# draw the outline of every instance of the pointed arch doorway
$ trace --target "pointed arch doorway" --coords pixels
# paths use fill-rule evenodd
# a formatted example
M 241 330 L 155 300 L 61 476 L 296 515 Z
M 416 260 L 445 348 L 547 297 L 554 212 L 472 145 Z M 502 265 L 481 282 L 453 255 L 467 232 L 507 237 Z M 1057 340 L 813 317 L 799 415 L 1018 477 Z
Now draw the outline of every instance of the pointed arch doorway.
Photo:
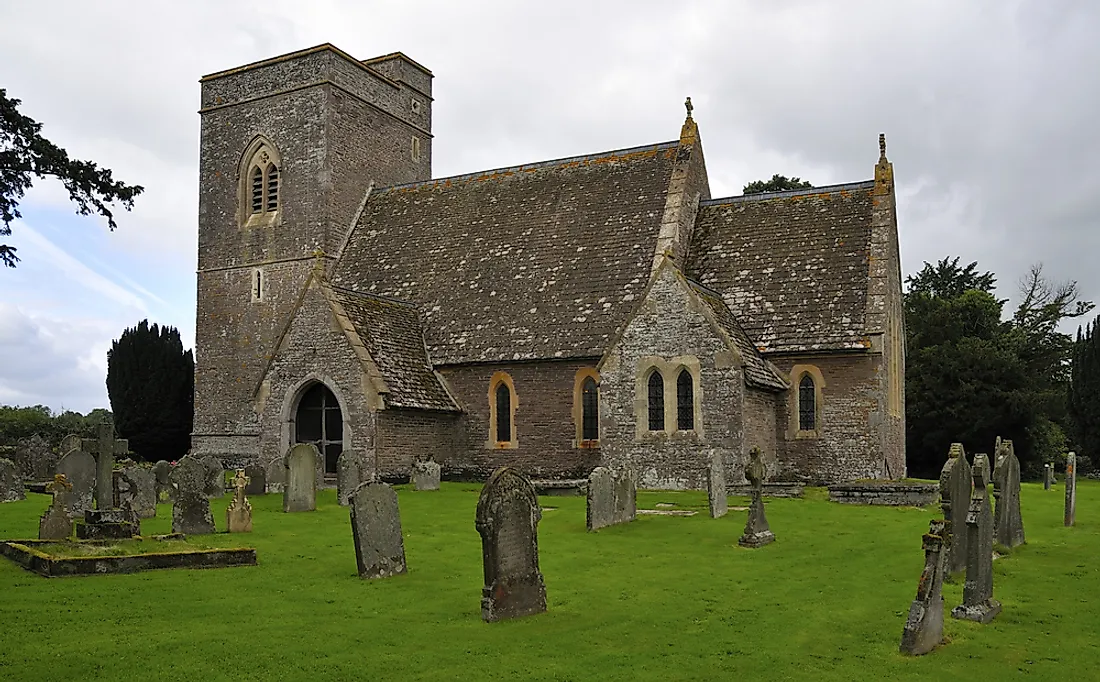
M 337 461 L 343 449 L 343 417 L 338 400 L 332 391 L 322 383 L 318 382 L 308 387 L 302 395 L 295 412 L 294 443 L 311 443 L 316 446 L 322 457 L 326 474 L 335 474 L 337 470 Z

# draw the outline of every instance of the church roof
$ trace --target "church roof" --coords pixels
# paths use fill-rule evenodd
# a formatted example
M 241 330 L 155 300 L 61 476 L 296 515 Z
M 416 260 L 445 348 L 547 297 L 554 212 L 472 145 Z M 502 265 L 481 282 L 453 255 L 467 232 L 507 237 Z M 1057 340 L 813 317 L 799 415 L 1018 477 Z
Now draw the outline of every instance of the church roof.
M 873 181 L 808 189 L 701 201 L 691 245 L 687 274 L 720 295 L 760 350 L 765 352 L 866 349 L 865 315 L 868 297 Z
M 745 378 L 748 383 L 764 388 L 782 390 L 788 388 L 787 384 L 773 365 L 762 357 L 733 313 L 717 293 L 691 280 L 687 280 L 692 289 L 699 297 L 713 311 L 715 320 L 741 353 L 744 363 Z
M 648 283 L 677 143 L 671 142 L 373 190 L 333 271 L 333 283 L 343 289 L 411 301 L 420 307 L 428 350 L 436 364 L 574 357 L 599 357 L 616 331 L 626 321 Z

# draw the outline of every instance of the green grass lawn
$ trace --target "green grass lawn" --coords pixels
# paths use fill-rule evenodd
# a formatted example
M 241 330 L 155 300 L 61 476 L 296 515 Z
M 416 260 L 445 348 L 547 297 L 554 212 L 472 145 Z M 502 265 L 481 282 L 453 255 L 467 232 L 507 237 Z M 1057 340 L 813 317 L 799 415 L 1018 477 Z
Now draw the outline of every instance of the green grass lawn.
M 696 517 L 645 516 L 630 524 L 587 534 L 583 497 L 544 497 L 539 539 L 550 611 L 530 618 L 492 624 L 480 621 L 481 555 L 474 513 L 479 485 L 444 484 L 441 492 L 417 492 L 398 486 L 409 574 L 367 582 L 357 577 L 348 510 L 337 505 L 334 490 L 320 492 L 316 513 L 283 514 L 279 494 L 252 498 L 255 530 L 244 543 L 258 548 L 259 566 L 211 570 L 162 570 L 136 574 L 46 579 L 0 557 L 0 680 L 406 679 L 675 680 L 707 679 L 999 680 L 1026 674 L 1030 679 L 1095 679 L 1100 661 L 1100 531 L 1093 512 L 1100 511 L 1100 483 L 1080 484 L 1077 528 L 1062 528 L 1063 490 L 1024 484 L 1023 503 L 1028 545 L 995 562 L 995 592 L 1005 611 L 988 626 L 947 619 L 948 644 L 922 658 L 897 654 L 902 627 L 924 563 L 920 537 L 938 510 L 849 506 L 828 503 L 817 489 L 801 500 L 768 500 L 767 511 L 777 543 L 754 551 L 736 547 L 746 513 L 710 520 L 703 493 L 640 493 L 640 508 L 666 501 L 701 511 Z M 0 539 L 33 538 L 48 497 L 28 494 L 28 500 L 0 505 Z M 157 518 L 142 521 L 147 535 L 170 531 L 170 507 L 161 505 Z M 202 539 L 212 546 L 240 546 L 242 537 L 220 534 Z M 944 586 L 948 610 L 961 601 L 962 583 Z M 228 496 L 212 505 L 220 529 Z

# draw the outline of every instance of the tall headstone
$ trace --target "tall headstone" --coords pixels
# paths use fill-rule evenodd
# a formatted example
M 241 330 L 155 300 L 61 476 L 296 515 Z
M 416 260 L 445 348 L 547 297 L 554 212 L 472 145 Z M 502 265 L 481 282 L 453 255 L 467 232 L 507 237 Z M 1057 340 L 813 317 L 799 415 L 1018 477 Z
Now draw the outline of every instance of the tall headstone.
M 944 617 L 944 601 L 942 595 L 942 584 L 946 567 L 946 554 L 943 535 L 946 522 L 941 520 L 934 520 L 930 522 L 929 532 L 923 536 L 923 549 L 925 553 L 925 565 L 919 581 L 916 596 L 911 605 L 903 631 L 900 647 L 900 652 L 911 655 L 922 655 L 927 653 L 943 641 Z
M 17 501 L 25 499 L 24 482 L 18 467 L 10 459 L 0 458 L 0 503 Z
M 40 518 L 38 538 L 42 540 L 60 540 L 69 538 L 73 532 L 73 522 L 66 507 L 66 493 L 70 492 L 72 487 L 63 474 L 57 474 L 52 482 L 45 487 L 53 496 L 52 504 Z
M 359 576 L 364 579 L 381 578 L 406 573 L 407 569 L 397 495 L 389 485 L 379 482 L 365 482 L 356 487 L 350 496 L 350 516 Z
M 211 456 L 207 456 L 200 459 L 203 464 L 206 472 L 206 477 L 204 485 L 204 494 L 211 499 L 217 499 L 223 497 L 225 492 L 225 470 L 221 461 L 215 457 Z
M 56 467 L 57 474 L 63 475 L 73 488 L 62 493 L 63 503 L 72 519 L 83 518 L 85 510 L 92 509 L 94 492 L 96 485 L 96 463 L 92 455 L 81 449 L 71 450 L 61 458 Z
M 440 489 L 441 469 L 440 465 L 431 459 L 423 461 L 418 461 L 413 464 L 412 471 L 412 479 L 415 490 L 422 491 L 435 491 Z
M 267 486 L 266 477 L 266 468 L 258 464 L 248 464 L 244 470 L 244 474 L 248 480 L 245 490 L 245 494 L 249 496 L 262 495 L 266 493 Z
M 994 495 L 996 503 L 994 513 L 995 542 L 1007 548 L 1013 548 L 1026 543 L 1021 510 L 1020 491 L 1020 465 L 1011 440 L 999 440 L 995 456 L 995 465 L 993 473 Z
M 948 458 L 941 471 L 939 486 L 941 505 L 945 522 L 943 537 L 947 553 L 947 571 L 950 576 L 966 571 L 967 559 L 967 535 L 965 527 L 965 520 L 972 492 L 972 471 L 961 443 L 953 443 L 950 447 Z
M 482 619 L 489 622 L 541 613 L 546 610 L 546 594 L 544 580 L 539 568 L 537 526 L 542 516 L 536 492 L 530 480 L 514 469 L 503 466 L 494 472 L 481 491 L 477 505 L 475 525 L 482 539 L 484 576 L 482 596 Z
M 716 452 L 712 454 L 707 473 L 709 510 L 712 518 L 719 518 L 726 515 L 728 511 L 728 502 L 725 473 L 725 465 L 720 455 Z
M 285 488 L 286 476 L 285 462 L 283 457 L 277 457 L 268 462 L 265 467 L 266 489 L 268 493 L 277 493 L 284 492 Z
M 337 495 L 339 504 L 343 506 L 349 506 L 351 496 L 361 483 L 362 464 L 360 455 L 354 450 L 343 450 L 337 460 Z
M 967 564 L 963 595 L 963 604 L 952 610 L 952 617 L 988 623 L 1000 613 L 1001 605 L 993 596 L 993 521 L 988 491 L 990 475 L 988 457 L 983 454 L 976 454 L 972 468 L 973 480 L 973 490 L 966 518 L 967 546 Z
M 127 505 L 135 511 L 140 518 L 151 518 L 156 516 L 157 493 L 156 488 L 156 475 L 151 467 L 137 465 L 130 465 L 117 472 L 118 476 L 117 490 L 121 505 Z
M 174 496 L 174 489 L 171 485 L 170 478 L 172 467 L 168 461 L 160 460 L 154 465 L 153 470 L 155 478 L 156 492 L 156 497 L 158 502 L 166 502 L 171 500 Z
M 309 443 L 299 443 L 290 448 L 283 459 L 285 474 L 284 501 L 284 512 L 314 511 L 316 507 L 316 467 L 320 456 L 316 447 Z
M 604 467 L 597 467 L 589 476 L 587 490 L 587 502 L 586 525 L 589 532 L 605 527 L 633 521 L 636 517 L 636 483 L 633 475 L 626 470 L 611 470 Z
M 208 469 L 200 459 L 189 455 L 182 458 L 172 470 L 171 479 L 176 490 L 173 511 L 172 529 L 173 533 L 196 534 L 207 534 L 216 532 L 208 498 L 205 492 L 208 479 Z
M 128 440 L 114 438 L 114 428 L 112 422 L 102 422 L 96 425 L 96 439 L 82 439 L 81 449 L 95 457 L 96 469 L 95 501 L 98 509 L 110 509 L 113 505 L 113 470 L 116 455 L 126 454 L 128 450 Z
M 1053 466 L 1049 462 L 1044 465 L 1044 490 L 1048 491 L 1051 490 L 1053 483 Z
M 233 480 L 234 496 L 226 511 L 227 523 L 227 532 L 231 533 L 252 532 L 252 508 L 246 497 L 246 491 L 249 482 L 244 470 L 237 470 Z
M 1075 525 L 1076 489 L 1076 478 L 1077 472 L 1075 452 L 1068 452 L 1066 461 L 1065 492 L 1064 525 L 1068 527 Z
M 761 457 L 761 451 L 754 447 L 750 453 L 750 461 L 745 471 L 745 477 L 751 486 L 751 500 L 748 512 L 748 520 L 743 534 L 738 541 L 739 545 L 750 548 L 757 548 L 774 542 L 775 538 L 766 518 L 763 500 L 762 489 L 763 482 L 766 475 L 766 469 Z

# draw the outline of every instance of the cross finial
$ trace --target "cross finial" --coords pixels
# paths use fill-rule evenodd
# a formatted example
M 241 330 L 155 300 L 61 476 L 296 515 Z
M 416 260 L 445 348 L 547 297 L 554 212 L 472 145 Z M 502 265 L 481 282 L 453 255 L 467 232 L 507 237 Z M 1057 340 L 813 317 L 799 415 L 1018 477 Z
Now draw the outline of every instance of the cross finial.
M 886 159 L 886 142 L 884 133 L 880 133 L 879 137 L 880 161 Z
M 694 107 L 693 107 L 690 96 L 688 96 L 685 101 L 685 106 L 687 113 L 687 118 L 692 118 L 692 112 Z

